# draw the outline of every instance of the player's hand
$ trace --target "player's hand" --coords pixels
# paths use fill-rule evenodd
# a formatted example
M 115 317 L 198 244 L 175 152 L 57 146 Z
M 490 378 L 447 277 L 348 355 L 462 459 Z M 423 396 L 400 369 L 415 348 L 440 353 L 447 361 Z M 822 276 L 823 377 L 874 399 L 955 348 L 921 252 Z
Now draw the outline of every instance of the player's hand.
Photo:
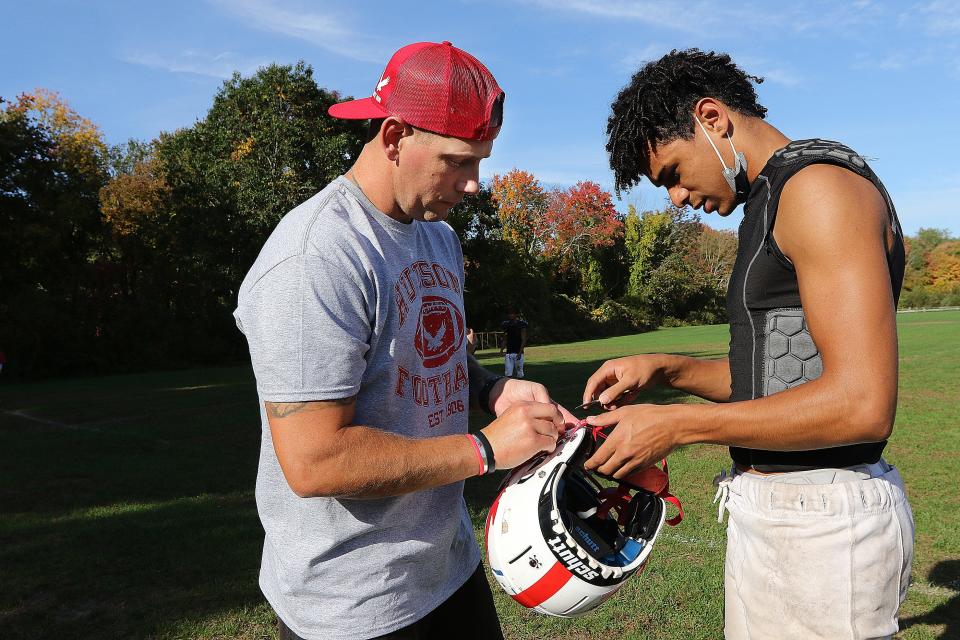
M 489 425 L 482 430 L 493 448 L 496 467 L 506 469 L 515 467 L 541 452 L 550 452 L 555 449 L 558 438 L 563 432 L 564 420 L 556 405 L 549 403 L 527 401 L 514 404 Z
M 656 355 L 643 354 L 615 359 L 606 361 L 587 381 L 583 394 L 584 404 L 598 398 L 603 408 L 613 408 L 622 407 L 633 402 L 641 390 L 663 382 L 663 374 L 660 358 Z
M 544 385 L 531 381 L 507 378 L 503 378 L 494 385 L 489 395 L 489 405 L 494 414 L 499 416 L 515 404 L 532 401 L 537 402 L 554 404 L 560 412 L 566 425 L 576 424 L 578 420 L 567 409 L 553 401 Z
M 619 479 L 627 477 L 634 472 L 655 465 L 681 444 L 676 438 L 677 432 L 671 419 L 675 408 L 670 405 L 643 404 L 619 408 L 599 415 L 587 417 L 590 426 L 615 427 L 612 431 L 606 430 L 607 436 L 591 458 L 583 464 L 586 469 Z

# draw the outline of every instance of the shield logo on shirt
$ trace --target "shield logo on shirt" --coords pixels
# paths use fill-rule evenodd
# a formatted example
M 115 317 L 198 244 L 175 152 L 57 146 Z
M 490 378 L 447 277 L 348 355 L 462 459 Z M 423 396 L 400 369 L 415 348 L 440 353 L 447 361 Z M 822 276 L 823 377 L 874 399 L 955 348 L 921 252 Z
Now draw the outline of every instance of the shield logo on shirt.
M 433 368 L 443 365 L 462 347 L 464 338 L 464 322 L 461 312 L 455 304 L 440 296 L 423 296 L 415 338 L 415 348 L 423 360 L 424 367 Z

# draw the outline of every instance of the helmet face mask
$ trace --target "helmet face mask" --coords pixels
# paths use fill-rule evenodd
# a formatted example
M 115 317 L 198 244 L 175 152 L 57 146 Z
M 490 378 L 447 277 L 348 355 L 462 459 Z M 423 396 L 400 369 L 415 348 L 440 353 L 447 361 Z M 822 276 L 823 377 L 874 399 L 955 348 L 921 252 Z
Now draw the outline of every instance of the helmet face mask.
M 662 498 L 639 487 L 631 497 L 629 486 L 605 487 L 583 469 L 583 463 L 593 452 L 594 442 L 589 429 L 581 428 L 567 432 L 552 454 L 538 456 L 509 474 L 488 515 L 486 540 L 489 564 L 500 585 L 519 603 L 548 615 L 574 617 L 592 610 L 613 594 L 632 575 L 643 569 L 664 521 L 666 509 Z

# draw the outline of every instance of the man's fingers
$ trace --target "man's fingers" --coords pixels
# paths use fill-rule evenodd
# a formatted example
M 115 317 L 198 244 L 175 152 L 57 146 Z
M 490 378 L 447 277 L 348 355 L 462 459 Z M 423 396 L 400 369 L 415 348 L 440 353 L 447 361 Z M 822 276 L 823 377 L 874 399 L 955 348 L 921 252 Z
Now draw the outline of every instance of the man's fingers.
M 557 404 L 556 405 L 562 417 L 564 424 L 564 428 L 569 425 L 576 425 L 579 421 L 571 412 L 561 405 Z
M 560 428 L 555 421 L 546 419 L 538 419 L 533 422 L 535 431 L 540 434 L 553 437 L 555 439 L 559 436 Z
M 588 380 L 583 393 L 582 402 L 585 403 L 592 401 L 600 393 L 605 390 L 610 382 L 614 382 L 615 380 L 608 380 L 608 372 L 607 365 L 603 364 Z
M 604 427 L 618 424 L 621 418 L 620 409 L 616 409 L 601 414 L 588 416 L 586 419 L 588 424 L 592 426 L 602 426 Z
M 619 480 L 625 479 L 638 470 L 644 468 L 651 466 L 642 460 L 635 459 L 628 461 L 622 461 L 615 466 L 619 467 L 610 475 Z
M 598 470 L 598 468 L 605 464 L 614 453 L 616 448 L 611 444 L 606 442 L 600 446 L 588 460 L 584 463 L 584 467 L 589 470 Z
M 531 394 L 534 401 L 544 403 L 553 403 L 546 388 L 544 385 L 537 383 L 531 383 L 532 385 Z
M 603 406 L 607 406 L 611 405 L 623 395 L 623 394 L 631 389 L 631 384 L 629 381 L 619 380 L 616 383 L 608 387 L 600 394 L 598 398 Z
M 557 445 L 557 439 L 558 438 L 540 434 L 537 437 L 540 444 L 540 450 L 544 452 L 549 453 L 555 450 Z
M 563 418 L 556 404 L 548 399 L 548 402 L 543 402 L 531 401 L 524 404 L 525 409 L 530 417 L 548 420 L 552 421 L 559 426 L 563 424 Z
M 619 479 L 624 477 L 623 469 L 624 459 L 615 455 L 609 458 L 606 462 L 596 469 L 597 472 L 603 475 Z

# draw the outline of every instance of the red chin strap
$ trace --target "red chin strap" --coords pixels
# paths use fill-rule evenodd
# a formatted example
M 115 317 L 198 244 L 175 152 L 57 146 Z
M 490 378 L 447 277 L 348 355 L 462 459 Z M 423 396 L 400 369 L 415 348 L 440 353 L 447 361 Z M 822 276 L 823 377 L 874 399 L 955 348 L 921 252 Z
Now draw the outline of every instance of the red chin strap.
M 625 478 L 621 479 L 618 486 L 601 490 L 598 495 L 602 499 L 597 511 L 597 517 L 606 518 L 610 510 L 615 509 L 618 515 L 618 524 L 624 525 L 628 506 L 632 498 L 630 491 L 636 489 L 644 489 L 678 508 L 678 514 L 672 518 L 665 520 L 671 526 L 675 526 L 681 522 L 684 516 L 682 505 L 679 499 L 669 492 L 669 474 L 667 462 L 665 458 L 661 461 L 662 469 L 654 466 L 636 471 Z M 576 429 L 585 428 L 590 429 L 591 434 L 595 441 L 607 437 L 600 426 L 590 426 L 586 420 L 582 420 L 576 425 Z

